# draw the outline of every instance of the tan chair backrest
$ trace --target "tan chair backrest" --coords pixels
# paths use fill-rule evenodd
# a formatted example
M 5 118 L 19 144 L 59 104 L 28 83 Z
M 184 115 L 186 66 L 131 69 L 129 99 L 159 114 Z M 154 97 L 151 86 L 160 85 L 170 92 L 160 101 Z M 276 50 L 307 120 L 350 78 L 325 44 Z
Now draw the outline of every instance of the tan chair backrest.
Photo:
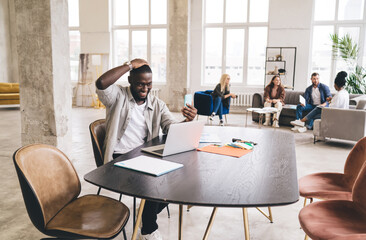
M 105 123 L 105 119 L 100 119 L 91 123 L 89 127 L 92 143 L 95 160 L 97 167 L 102 166 L 104 163 L 104 153 L 103 148 L 106 131 Z
M 13 157 L 24 198 L 29 216 L 38 229 L 44 228 L 51 219 L 66 205 L 74 199 L 80 194 L 81 186 L 78 176 L 72 164 L 65 154 L 56 148 L 52 146 L 41 144 L 34 144 L 20 148 L 14 153 Z
M 366 161 L 366 137 L 365 137 L 360 140 L 357 143 L 353 148 L 349 154 L 346 161 L 344 169 L 345 180 L 348 185 L 352 188 L 362 168 Z

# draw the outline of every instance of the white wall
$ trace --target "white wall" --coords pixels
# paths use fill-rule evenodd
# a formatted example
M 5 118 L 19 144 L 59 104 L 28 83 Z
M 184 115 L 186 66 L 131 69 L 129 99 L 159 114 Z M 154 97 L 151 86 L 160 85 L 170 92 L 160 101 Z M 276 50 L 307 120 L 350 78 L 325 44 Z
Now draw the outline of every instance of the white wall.
M 111 36 L 110 32 L 109 11 L 109 0 L 79 0 L 80 26 L 81 48 L 81 53 L 110 53 L 110 42 Z
M 311 29 L 312 17 L 313 1 L 293 0 L 270 0 L 270 4 L 268 36 L 268 47 L 297 47 L 297 53 L 295 73 L 295 85 L 294 83 L 295 90 L 304 90 L 308 84 L 311 75 L 309 66 L 311 54 L 311 48 L 310 44 L 311 40 Z

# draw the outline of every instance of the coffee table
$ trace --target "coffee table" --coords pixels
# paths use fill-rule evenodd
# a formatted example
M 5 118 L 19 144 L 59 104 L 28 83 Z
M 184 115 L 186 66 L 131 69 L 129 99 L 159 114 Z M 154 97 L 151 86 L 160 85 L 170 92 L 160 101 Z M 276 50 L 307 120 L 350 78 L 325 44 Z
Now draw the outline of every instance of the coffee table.
M 235 207 L 242 208 L 243 212 L 244 226 L 246 239 L 249 240 L 249 230 L 247 208 L 256 207 L 281 206 L 297 202 L 299 198 L 296 164 L 295 146 L 293 134 L 286 132 L 269 129 L 254 129 L 238 127 L 226 127 L 206 126 L 203 131 L 217 134 L 223 143 L 230 142 L 232 138 L 239 138 L 256 142 L 257 144 L 252 152 L 238 158 L 197 151 L 191 151 L 162 158 L 173 162 L 182 163 L 184 167 L 159 177 L 156 177 L 113 166 L 114 162 L 146 154 L 141 152 L 141 147 L 151 146 L 164 142 L 164 137 L 159 137 L 104 165 L 83 176 L 86 181 L 112 191 L 141 198 L 140 206 L 132 239 L 134 240 L 140 223 L 145 200 L 149 200 L 179 204 L 179 240 L 182 235 L 182 205 L 191 205 L 217 207 Z
M 259 117 L 258 128 L 261 128 L 261 126 L 263 122 L 263 116 L 267 113 L 277 113 L 278 111 L 278 109 L 273 107 L 266 107 L 264 108 L 250 108 L 246 109 L 247 113 L 246 114 L 246 120 L 245 127 L 247 127 L 247 114 L 250 112 L 254 112 L 259 114 Z

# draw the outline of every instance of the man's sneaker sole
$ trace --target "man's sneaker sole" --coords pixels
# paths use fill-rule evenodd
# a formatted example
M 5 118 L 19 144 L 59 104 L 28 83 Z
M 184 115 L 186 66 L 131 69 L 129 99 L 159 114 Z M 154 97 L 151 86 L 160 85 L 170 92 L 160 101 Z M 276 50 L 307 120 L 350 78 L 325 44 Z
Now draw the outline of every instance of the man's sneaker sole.
M 299 133 L 303 133 L 307 131 L 306 127 L 302 127 L 297 130 Z

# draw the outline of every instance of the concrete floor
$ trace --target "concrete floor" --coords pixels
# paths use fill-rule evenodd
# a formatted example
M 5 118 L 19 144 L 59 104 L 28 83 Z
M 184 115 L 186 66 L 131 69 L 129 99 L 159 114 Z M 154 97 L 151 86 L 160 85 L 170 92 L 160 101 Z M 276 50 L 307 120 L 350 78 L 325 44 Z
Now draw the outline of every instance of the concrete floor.
M 20 115 L 19 108 L 0 108 L 0 159 L 1 163 L 0 168 L 0 188 L 2 195 L 0 202 L 0 239 L 14 240 L 19 239 L 39 239 L 45 236 L 34 227 L 29 219 L 26 211 L 12 159 L 13 152 L 21 146 L 20 135 Z M 324 171 L 331 171 L 342 172 L 347 155 L 353 146 L 354 142 L 335 141 L 319 142 L 314 145 L 311 131 L 304 133 L 295 133 L 297 163 L 298 169 L 298 177 L 315 172 Z M 73 147 L 70 157 L 78 173 L 82 186 L 82 195 L 97 192 L 97 187 L 85 182 L 83 176 L 95 168 L 94 158 L 88 128 L 91 121 L 105 117 L 105 110 L 101 110 L 81 108 L 74 108 L 72 112 L 73 136 Z M 298 218 L 298 212 L 302 207 L 303 201 L 302 197 L 297 203 L 286 206 L 272 208 L 275 223 L 271 223 L 255 209 L 249 209 L 249 222 L 251 239 L 291 240 L 304 238 L 304 234 L 299 225 Z M 244 233 L 241 209 L 219 208 L 216 217 L 209 239 L 244 239 Z M 184 211 L 183 222 L 183 239 L 189 240 L 202 239 L 212 208 L 206 207 L 194 207 L 188 212 Z M 171 218 L 169 219 L 165 210 L 159 215 L 158 224 L 164 239 L 177 239 L 178 233 L 178 206 L 170 204 Z M 245 126 L 245 114 L 229 114 L 228 121 L 230 126 Z M 125 196 L 121 200 L 132 209 L 132 198 Z M 118 199 L 118 194 L 103 190 L 101 194 L 110 196 Z M 132 228 L 132 221 L 130 220 L 127 225 L 126 229 L 128 236 L 131 236 Z M 257 127 L 257 123 L 252 123 L 248 116 L 248 127 Z M 290 131 L 290 127 L 281 127 L 278 131 Z M 182 118 L 179 112 L 174 114 L 178 119 Z M 115 239 L 124 239 L 121 235 Z M 218 124 L 217 119 L 213 124 Z

